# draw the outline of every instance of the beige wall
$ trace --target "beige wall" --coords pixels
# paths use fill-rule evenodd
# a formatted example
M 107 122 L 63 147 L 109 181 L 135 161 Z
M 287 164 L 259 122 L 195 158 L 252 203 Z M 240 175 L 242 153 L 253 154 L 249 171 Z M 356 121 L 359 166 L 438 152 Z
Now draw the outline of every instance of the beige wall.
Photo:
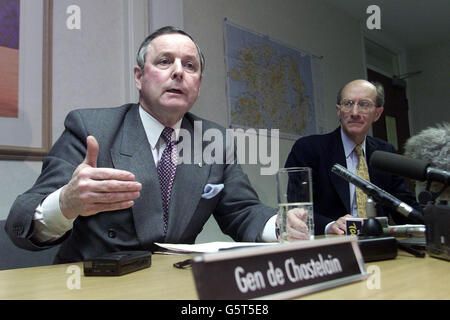
M 408 72 L 421 71 L 423 72 L 408 79 L 408 91 L 409 101 L 412 123 L 412 135 L 428 127 L 444 121 L 450 122 L 450 43 L 447 43 L 415 49 L 411 49 L 408 53 Z

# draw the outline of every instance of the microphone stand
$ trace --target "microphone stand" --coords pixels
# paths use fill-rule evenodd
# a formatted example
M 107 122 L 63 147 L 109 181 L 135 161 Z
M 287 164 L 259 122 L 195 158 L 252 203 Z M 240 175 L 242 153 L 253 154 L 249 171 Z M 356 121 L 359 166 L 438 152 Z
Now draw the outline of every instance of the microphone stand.
M 373 237 L 378 237 L 382 235 L 383 233 L 383 228 L 380 222 L 376 219 L 375 220 L 376 214 L 375 201 L 370 197 L 368 197 L 366 203 L 366 214 L 368 218 L 364 223 L 362 227 L 362 233 L 364 236 Z
M 370 216 L 367 222 L 368 222 L 367 230 L 365 231 L 363 227 L 367 224 L 365 222 L 362 229 L 362 233 L 367 232 L 368 235 L 381 236 L 383 233 L 383 228 L 380 223 L 377 219 L 375 219 L 376 214 L 375 203 L 372 199 L 368 198 L 366 205 L 366 212 L 368 217 Z M 418 258 L 425 258 L 425 251 L 416 249 L 415 250 L 412 246 L 401 243 L 400 241 L 396 239 L 397 245 L 398 248 L 409 253 Z M 370 220 L 376 221 L 374 222 Z
M 420 192 L 418 196 L 419 204 L 421 205 L 422 209 L 429 204 L 434 204 L 436 199 L 449 187 L 449 184 L 443 184 L 443 186 L 440 190 L 436 192 L 432 192 L 431 189 L 431 182 L 433 181 L 427 181 L 426 189 L 424 191 Z
M 375 238 L 383 236 L 383 228 L 380 222 L 376 218 L 376 210 L 375 206 L 376 204 L 374 200 L 369 196 L 366 203 L 366 214 L 368 218 L 364 223 L 362 227 L 362 235 L 368 238 Z M 403 244 L 397 240 L 396 240 L 398 248 L 399 248 L 417 257 L 425 258 L 425 251 L 417 250 L 409 246 Z

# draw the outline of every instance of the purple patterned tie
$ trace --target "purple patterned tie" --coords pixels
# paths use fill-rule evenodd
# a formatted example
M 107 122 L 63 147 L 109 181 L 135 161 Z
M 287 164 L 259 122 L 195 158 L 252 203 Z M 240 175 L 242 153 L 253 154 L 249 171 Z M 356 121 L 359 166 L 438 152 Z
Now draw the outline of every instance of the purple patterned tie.
M 166 143 L 166 147 L 163 152 L 157 168 L 161 191 L 162 202 L 164 214 L 164 234 L 168 233 L 167 232 L 168 218 L 168 214 L 170 199 L 171 191 L 176 171 L 177 158 L 177 154 L 175 145 L 176 143 L 175 139 L 172 139 L 172 135 L 174 134 L 174 129 L 167 127 L 162 131 L 161 136 Z

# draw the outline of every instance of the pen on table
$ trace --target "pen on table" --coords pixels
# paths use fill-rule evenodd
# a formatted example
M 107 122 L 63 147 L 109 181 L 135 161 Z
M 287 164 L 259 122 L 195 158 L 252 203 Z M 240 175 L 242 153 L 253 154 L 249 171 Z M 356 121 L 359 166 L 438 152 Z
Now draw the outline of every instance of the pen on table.
M 191 257 L 190 259 L 188 259 L 174 263 L 173 266 L 180 269 L 185 269 L 191 267 L 192 261 Z

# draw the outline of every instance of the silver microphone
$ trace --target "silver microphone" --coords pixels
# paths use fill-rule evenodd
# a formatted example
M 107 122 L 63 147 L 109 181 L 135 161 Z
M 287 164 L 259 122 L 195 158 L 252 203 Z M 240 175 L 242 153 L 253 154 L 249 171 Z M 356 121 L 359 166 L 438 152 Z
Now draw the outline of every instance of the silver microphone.
M 425 232 L 426 230 L 425 225 L 419 225 L 408 224 L 404 225 L 388 226 L 383 228 L 383 234 L 387 236 L 410 237 L 415 237 L 424 238 L 425 236 Z
M 424 224 L 423 216 L 415 209 L 370 182 L 363 179 L 357 175 L 353 173 L 344 167 L 338 164 L 334 164 L 331 171 L 347 181 L 354 184 L 355 186 L 359 188 L 365 193 L 372 198 L 378 203 L 395 208 L 399 213 L 416 221 Z

